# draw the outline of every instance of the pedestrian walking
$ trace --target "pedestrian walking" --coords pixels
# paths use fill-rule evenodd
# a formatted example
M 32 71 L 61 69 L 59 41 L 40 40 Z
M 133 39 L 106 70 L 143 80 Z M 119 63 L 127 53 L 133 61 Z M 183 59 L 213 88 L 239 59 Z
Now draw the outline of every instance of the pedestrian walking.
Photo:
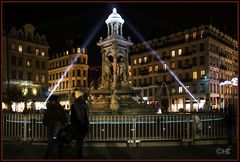
M 44 114 L 43 120 L 43 124 L 46 126 L 47 126 L 48 139 L 48 143 L 47 150 L 46 150 L 44 158 L 47 159 L 52 155 L 54 151 L 57 144 L 58 144 L 57 151 L 58 149 L 58 157 L 61 158 L 62 158 L 63 154 L 63 140 L 62 142 L 59 138 L 58 140 L 58 134 L 61 128 L 62 129 L 67 123 L 67 117 L 62 106 L 60 104 L 58 100 L 58 96 L 56 95 L 52 95 L 49 99 L 47 105 L 47 109 Z
M 88 132 L 89 121 L 88 114 L 88 108 L 87 104 L 85 100 L 86 100 L 84 93 L 80 91 L 75 91 L 75 99 L 72 105 L 71 106 L 71 114 L 70 118 L 71 120 L 71 124 L 73 127 L 75 131 L 76 146 L 77 158 L 83 158 L 83 151 L 84 139 L 86 136 Z

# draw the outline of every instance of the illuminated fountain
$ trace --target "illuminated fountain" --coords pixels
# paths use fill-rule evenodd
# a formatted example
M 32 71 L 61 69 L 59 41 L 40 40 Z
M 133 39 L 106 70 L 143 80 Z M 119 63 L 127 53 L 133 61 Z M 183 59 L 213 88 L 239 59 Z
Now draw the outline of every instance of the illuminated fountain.
M 130 46 L 133 44 L 130 39 L 131 38 L 126 39 L 123 37 L 123 33 L 122 29 L 124 21 L 114 7 L 112 14 L 110 14 L 108 18 L 105 22 L 107 25 L 107 37 L 104 39 L 100 38 L 99 42 L 96 44 L 101 47 L 102 61 L 102 74 L 100 80 L 100 84 L 96 91 L 95 89 L 89 94 L 93 97 L 89 105 L 90 112 L 98 112 L 120 114 L 128 114 L 151 113 L 156 111 L 149 108 L 147 104 L 139 103 L 133 99 L 140 95 L 140 91 L 134 90 L 129 83 L 129 59 L 128 55 Z
M 102 59 L 102 73 L 99 87 L 95 90 L 91 91 L 90 92 L 91 99 L 89 103 L 90 112 L 118 113 L 119 114 L 136 114 L 143 113 L 143 114 L 156 112 L 156 110 L 152 108 L 149 108 L 147 104 L 140 103 L 134 99 L 140 98 L 140 91 L 134 90 L 129 83 L 129 66 L 128 59 L 129 47 L 133 44 L 130 39 L 124 39 L 122 29 L 124 21 L 114 7 L 113 13 L 109 15 L 108 19 L 105 21 L 107 25 L 107 38 L 103 39 L 101 36 L 97 45 L 101 47 Z M 165 63 L 155 51 L 147 44 L 145 40 L 137 30 L 128 22 L 129 26 L 140 40 L 145 43 L 146 48 L 150 50 L 151 52 L 160 63 L 166 65 L 166 69 L 175 79 L 186 91 L 193 100 L 199 105 L 199 103 L 195 97 L 188 90 L 174 73 Z M 45 102 L 49 99 L 59 85 L 59 84 L 66 75 L 69 70 L 77 59 L 77 56 L 67 69 L 53 89 L 49 95 Z M 99 24 L 97 27 L 91 34 L 88 40 L 84 43 L 84 47 L 88 45 L 89 41 L 93 38 L 99 28 Z

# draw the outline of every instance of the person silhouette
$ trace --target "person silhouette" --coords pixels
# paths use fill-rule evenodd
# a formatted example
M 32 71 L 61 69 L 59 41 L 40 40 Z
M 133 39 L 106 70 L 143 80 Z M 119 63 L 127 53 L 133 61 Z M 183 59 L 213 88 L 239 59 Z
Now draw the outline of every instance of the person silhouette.
M 46 150 L 44 158 L 47 159 L 53 154 L 56 145 L 58 142 L 58 154 L 60 159 L 62 158 L 63 154 L 63 141 L 59 140 L 58 138 L 58 134 L 60 130 L 60 129 L 64 128 L 67 123 L 67 117 L 62 106 L 60 104 L 58 100 L 58 96 L 56 95 L 52 95 L 49 99 L 47 105 L 47 109 L 44 114 L 43 119 L 43 125 L 47 126 L 48 138 L 48 143 L 47 150 Z
M 71 120 L 71 124 L 74 128 L 75 131 L 76 145 L 77 158 L 83 158 L 83 151 L 84 139 L 86 136 L 88 132 L 89 122 L 88 113 L 88 107 L 86 102 L 85 101 L 85 97 L 83 92 L 79 91 L 75 91 L 75 98 L 74 102 L 71 106 L 71 114 L 70 118 Z

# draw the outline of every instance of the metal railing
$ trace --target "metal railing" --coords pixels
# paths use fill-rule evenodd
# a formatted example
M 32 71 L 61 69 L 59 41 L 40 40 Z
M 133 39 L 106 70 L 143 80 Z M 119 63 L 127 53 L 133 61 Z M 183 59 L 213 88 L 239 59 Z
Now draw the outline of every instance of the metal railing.
M 89 115 L 90 123 L 89 133 L 86 139 L 88 141 L 130 141 L 134 142 L 138 141 L 161 140 L 184 140 L 207 139 L 211 139 L 226 138 L 226 132 L 224 126 L 224 122 L 223 118 L 221 114 L 198 114 L 202 124 L 202 130 L 197 133 L 196 125 L 193 120 L 194 114 L 163 114 L 159 115 Z M 7 113 L 2 114 L 2 120 L 3 140 L 11 140 L 18 139 L 22 140 L 45 141 L 47 140 L 47 129 L 42 123 L 43 114 L 29 114 Z

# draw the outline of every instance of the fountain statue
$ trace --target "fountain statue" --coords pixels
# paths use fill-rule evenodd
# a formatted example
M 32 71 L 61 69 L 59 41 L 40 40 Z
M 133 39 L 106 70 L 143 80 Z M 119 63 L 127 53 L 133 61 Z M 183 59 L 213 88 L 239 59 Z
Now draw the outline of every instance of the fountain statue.
M 89 104 L 90 113 L 96 113 L 121 114 L 127 114 L 152 113 L 156 111 L 150 108 L 149 108 L 147 104 L 139 103 L 133 99 L 140 96 L 140 90 L 134 90 L 129 83 L 129 61 L 128 63 L 129 58 L 128 55 L 130 46 L 133 44 L 128 36 L 128 40 L 123 37 L 122 29 L 124 21 L 115 8 L 114 7 L 113 11 L 105 21 L 107 25 L 108 35 L 104 40 L 101 36 L 97 45 L 101 48 L 102 60 L 102 74 L 100 79 L 100 83 L 99 87 L 95 90 L 91 91 L 90 94 L 94 99 Z

